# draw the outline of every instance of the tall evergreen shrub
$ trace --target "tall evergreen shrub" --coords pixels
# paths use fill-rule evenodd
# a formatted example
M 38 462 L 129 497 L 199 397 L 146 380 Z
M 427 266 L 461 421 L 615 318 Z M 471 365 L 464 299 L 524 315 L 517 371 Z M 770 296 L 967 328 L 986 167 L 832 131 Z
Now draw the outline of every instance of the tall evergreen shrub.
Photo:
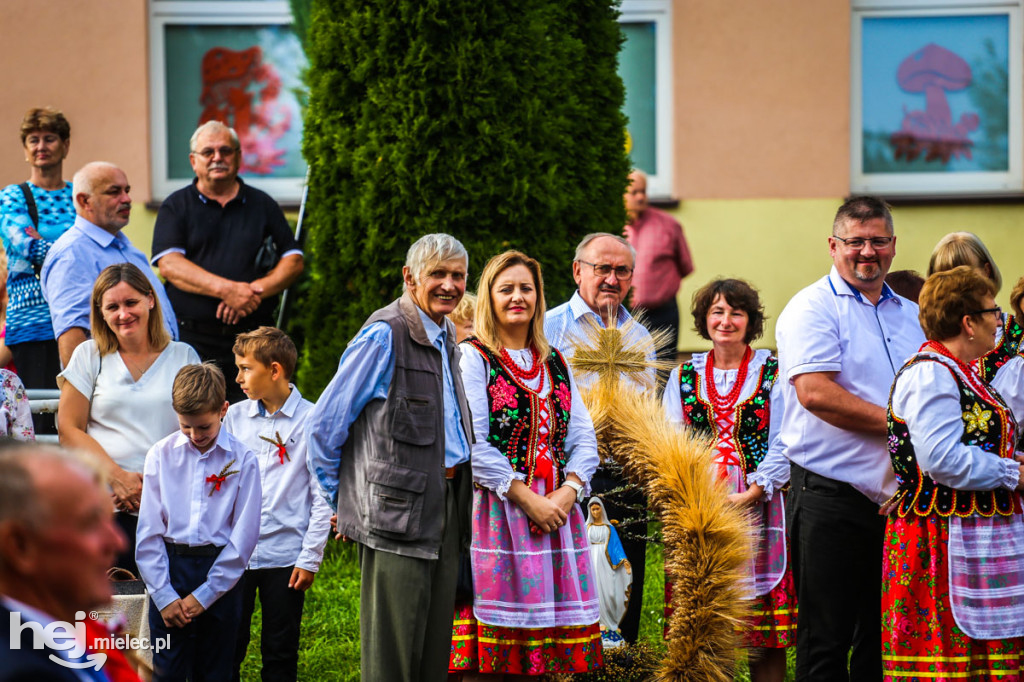
M 314 397 L 331 378 L 346 344 L 369 314 L 401 294 L 401 269 L 408 246 L 423 233 L 446 231 L 458 237 L 470 252 L 470 283 L 473 288 L 488 257 L 515 247 L 540 260 L 545 270 L 548 304 L 557 306 L 572 294 L 571 262 L 576 242 L 589 231 L 620 231 L 624 221 L 622 194 L 628 169 L 624 148 L 623 87 L 615 68 L 621 37 L 612 0 L 518 0 L 514 2 L 481 2 L 477 0 L 314 0 L 308 39 L 310 101 L 305 123 L 304 153 L 311 167 L 307 257 L 312 282 L 301 308 L 307 334 L 299 375 L 305 392 Z

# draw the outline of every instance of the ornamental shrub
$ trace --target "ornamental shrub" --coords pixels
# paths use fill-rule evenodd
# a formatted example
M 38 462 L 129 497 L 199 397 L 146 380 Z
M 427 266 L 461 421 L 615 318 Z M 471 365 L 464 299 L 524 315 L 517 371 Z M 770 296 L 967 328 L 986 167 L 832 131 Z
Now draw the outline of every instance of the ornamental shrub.
M 401 271 L 407 247 L 422 234 L 445 231 L 457 236 L 468 248 L 471 288 L 489 257 L 508 248 L 522 249 L 544 266 L 548 304 L 562 304 L 572 293 L 571 261 L 576 243 L 589 231 L 619 232 L 624 222 L 622 196 L 629 167 L 624 148 L 623 87 L 615 68 L 621 40 L 616 8 L 606 0 L 522 0 L 512 3 L 459 0 L 314 0 L 307 39 L 309 100 L 303 147 L 310 169 L 307 257 L 310 286 L 299 308 L 306 332 L 299 377 L 305 394 L 316 397 L 332 376 L 346 344 L 369 314 L 401 294 Z

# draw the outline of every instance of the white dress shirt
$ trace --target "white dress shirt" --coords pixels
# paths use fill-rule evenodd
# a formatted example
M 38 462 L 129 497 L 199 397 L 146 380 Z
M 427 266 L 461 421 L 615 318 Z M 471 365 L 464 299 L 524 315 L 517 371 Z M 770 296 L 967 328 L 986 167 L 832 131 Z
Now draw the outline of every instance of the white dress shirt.
M 1024 357 L 1014 354 L 997 372 L 989 383 L 1000 395 L 1010 409 L 1018 423 L 1018 435 L 1024 428 Z
M 490 365 L 482 354 L 468 343 L 463 343 L 462 348 L 461 370 L 468 403 L 472 414 L 476 442 L 472 447 L 472 466 L 474 481 L 483 487 L 493 490 L 503 499 L 514 479 L 525 480 L 525 475 L 514 471 L 506 455 L 488 442 L 491 409 L 487 390 Z M 563 474 L 575 473 L 584 483 L 584 495 L 589 494 L 589 482 L 599 463 L 596 436 L 590 415 L 580 396 L 571 371 L 567 367 L 572 398 L 570 416 L 564 448 L 568 457 Z M 523 369 L 529 369 L 533 360 L 530 350 L 508 350 L 513 361 Z M 541 377 L 545 377 L 545 383 L 538 395 L 544 400 L 552 390 L 550 377 L 543 370 L 535 379 L 524 383 L 533 390 L 538 387 Z
M 785 413 L 780 433 L 784 452 L 791 461 L 818 475 L 848 483 L 875 502 L 882 503 L 896 492 L 896 481 L 890 465 L 884 437 L 842 429 L 827 423 L 804 408 L 799 402 L 792 382 L 798 375 L 816 372 L 833 372 L 836 383 L 855 396 L 880 407 L 887 406 L 889 390 L 896 372 L 918 349 L 925 340 L 918 321 L 918 305 L 896 295 L 885 285 L 877 306 L 873 304 L 839 276 L 834 266 L 829 275 L 799 292 L 789 302 L 778 319 L 776 330 Z
M 941 355 L 928 353 L 940 362 L 920 362 L 907 368 L 895 383 L 892 395 L 892 410 L 894 415 L 906 423 L 919 468 L 936 482 L 957 490 L 973 490 L 982 491 L 1000 488 L 1015 489 L 1019 478 L 1019 464 L 1015 461 L 984 451 L 978 446 L 967 445 L 962 442 L 964 427 L 959 387 L 950 371 L 958 371 L 954 363 Z
M 321 563 L 330 527 L 331 510 L 311 475 L 307 466 L 306 423 L 314 405 L 303 398 L 295 385 L 290 385 L 291 393 L 283 405 L 273 414 L 268 414 L 259 400 L 245 400 L 230 406 L 222 426 L 253 451 L 259 464 L 262 494 L 262 508 L 259 539 L 249 563 L 248 569 L 281 568 L 294 566 L 316 573 Z M 277 441 L 278 434 L 285 444 L 286 456 L 282 463 L 277 445 L 266 440 Z
M 761 485 L 768 500 L 772 498 L 774 491 L 784 486 L 790 479 L 789 461 L 782 452 L 782 444 L 779 434 L 785 408 L 782 396 L 782 386 L 784 382 L 781 378 L 776 380 L 770 392 L 769 448 L 766 454 L 756 471 L 747 476 L 746 482 L 748 486 L 754 483 Z M 680 388 L 680 365 L 672 371 L 665 388 L 662 400 L 666 416 L 671 423 L 684 428 Z M 759 349 L 754 352 L 750 360 L 747 376 L 737 398 L 737 406 L 747 400 L 759 390 L 761 369 L 771 354 L 769 350 Z M 714 368 L 713 373 L 716 388 L 721 395 L 728 394 L 733 388 L 738 377 L 739 369 L 722 369 Z M 694 354 L 691 361 L 698 376 L 703 377 L 706 369 L 707 353 Z M 703 379 L 697 383 L 698 396 L 705 402 L 709 402 Z
M 142 577 L 157 608 L 162 610 L 177 599 L 189 595 L 179 595 L 170 583 L 168 553 L 163 541 L 191 546 L 214 545 L 224 547 L 210 569 L 206 581 L 191 594 L 207 609 L 237 583 L 246 568 L 259 536 L 261 499 L 259 466 L 251 450 L 222 427 L 216 441 L 205 453 L 200 453 L 183 433 L 172 434 L 154 445 L 147 455 L 137 531 L 136 560 Z M 225 469 L 239 472 L 226 477 L 218 491 L 206 478 L 220 475 Z

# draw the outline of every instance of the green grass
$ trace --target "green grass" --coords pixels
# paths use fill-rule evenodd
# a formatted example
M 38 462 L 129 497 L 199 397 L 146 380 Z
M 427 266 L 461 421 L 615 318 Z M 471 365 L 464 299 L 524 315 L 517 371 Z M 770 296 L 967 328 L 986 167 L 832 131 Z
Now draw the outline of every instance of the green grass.
M 335 680 L 349 682 L 359 680 L 359 577 L 356 548 L 353 543 L 340 543 L 332 540 L 328 543 L 323 564 L 314 584 L 307 593 L 303 617 L 298 674 L 299 680 Z M 664 574 L 661 545 L 648 545 L 640 637 L 661 655 L 666 648 L 662 637 L 663 625 Z M 241 674 L 242 682 L 259 682 L 259 641 L 261 626 L 260 609 L 258 604 L 252 623 L 252 636 Z M 735 678 L 737 682 L 749 682 L 745 655 L 741 652 Z M 793 680 L 793 649 L 789 649 L 786 681 Z

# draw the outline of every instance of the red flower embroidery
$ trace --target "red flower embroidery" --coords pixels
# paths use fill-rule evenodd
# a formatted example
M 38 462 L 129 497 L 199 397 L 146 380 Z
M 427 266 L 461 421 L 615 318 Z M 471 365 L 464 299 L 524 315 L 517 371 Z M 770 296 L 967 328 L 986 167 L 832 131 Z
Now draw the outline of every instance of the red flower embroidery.
M 515 397 L 516 393 L 515 388 L 506 382 L 504 378 L 499 375 L 494 384 L 487 388 L 491 398 L 491 412 L 497 412 L 505 407 L 513 408 L 516 406 Z
M 760 419 L 757 429 L 763 429 L 768 427 L 769 410 L 765 407 L 755 409 L 755 415 Z
M 571 411 L 571 394 L 567 384 L 563 383 L 556 388 L 554 392 L 563 410 L 567 411 Z

